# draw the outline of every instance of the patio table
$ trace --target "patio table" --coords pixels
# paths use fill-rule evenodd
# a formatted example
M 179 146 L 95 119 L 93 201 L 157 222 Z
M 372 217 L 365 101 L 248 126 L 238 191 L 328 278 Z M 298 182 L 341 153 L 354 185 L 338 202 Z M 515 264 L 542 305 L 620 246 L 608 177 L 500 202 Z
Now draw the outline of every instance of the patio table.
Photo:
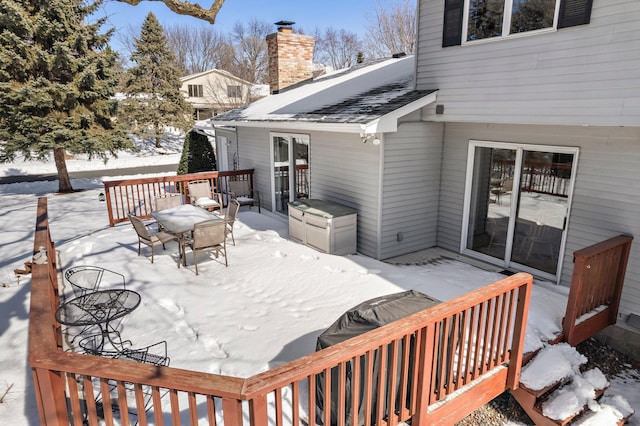
M 186 258 L 184 255 L 184 239 L 186 233 L 193 231 L 195 224 L 201 222 L 209 220 L 224 220 L 220 216 L 190 204 L 186 204 L 158 211 L 154 211 L 150 214 L 166 231 L 178 236 L 179 240 L 179 258 L 178 265 L 181 261 L 186 267 Z
M 113 320 L 121 318 L 130 313 L 139 306 L 141 299 L 139 293 L 130 290 L 120 289 L 111 289 L 86 293 L 64 303 L 56 310 L 55 317 L 60 324 L 71 326 L 86 326 L 97 325 L 100 329 L 101 334 L 99 343 L 95 347 L 96 352 L 102 352 L 106 341 L 110 343 L 112 347 L 119 351 L 123 349 L 119 334 L 110 324 Z M 114 341 L 114 336 L 118 336 L 118 342 Z

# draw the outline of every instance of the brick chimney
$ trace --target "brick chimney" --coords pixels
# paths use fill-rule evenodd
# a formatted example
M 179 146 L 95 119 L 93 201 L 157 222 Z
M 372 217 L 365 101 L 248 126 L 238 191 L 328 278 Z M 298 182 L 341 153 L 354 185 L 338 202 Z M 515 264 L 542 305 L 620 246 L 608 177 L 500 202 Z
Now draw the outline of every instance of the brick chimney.
M 313 77 L 312 69 L 313 59 L 313 50 L 315 42 L 313 36 L 292 33 L 292 26 L 295 22 L 287 21 L 280 21 L 275 23 L 278 27 L 277 32 L 267 35 L 266 39 L 268 50 L 268 68 L 270 91 L 272 93 L 277 93 L 288 86 Z

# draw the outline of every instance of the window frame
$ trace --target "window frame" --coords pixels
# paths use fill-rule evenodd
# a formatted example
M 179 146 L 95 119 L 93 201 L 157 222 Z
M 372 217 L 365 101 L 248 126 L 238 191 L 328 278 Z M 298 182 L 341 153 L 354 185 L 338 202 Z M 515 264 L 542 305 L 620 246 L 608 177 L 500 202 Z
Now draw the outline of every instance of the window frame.
M 555 5 L 553 25 L 550 27 L 534 30 L 515 33 L 510 33 L 511 29 L 511 23 L 513 6 L 514 0 L 502 0 L 504 3 L 502 26 L 502 34 L 497 36 L 484 38 L 475 40 L 468 40 L 469 9 L 471 0 L 464 0 L 462 15 L 461 41 L 461 45 L 483 43 L 514 38 L 524 37 L 538 34 L 557 31 L 558 27 L 559 16 L 562 0 L 555 0 Z
M 201 98 L 205 96 L 204 95 L 203 85 L 199 84 L 188 84 L 188 91 L 189 97 L 197 98 Z
M 231 99 L 231 98 L 236 99 L 242 99 L 242 93 L 243 95 L 242 86 L 240 85 L 229 85 L 228 83 L 227 88 L 227 97 Z M 231 88 L 232 90 L 233 88 L 233 94 L 232 92 Z

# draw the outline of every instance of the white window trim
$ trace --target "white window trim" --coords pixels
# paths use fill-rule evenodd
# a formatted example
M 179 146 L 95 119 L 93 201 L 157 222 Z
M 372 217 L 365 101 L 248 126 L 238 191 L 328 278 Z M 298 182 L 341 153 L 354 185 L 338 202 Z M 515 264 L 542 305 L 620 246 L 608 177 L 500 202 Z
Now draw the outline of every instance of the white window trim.
M 273 143 L 274 137 L 290 138 L 290 140 L 296 137 L 306 139 L 309 144 L 309 156 L 311 153 L 310 134 L 304 133 L 295 133 L 273 132 L 269 132 L 269 168 L 271 191 L 271 198 L 272 206 L 271 210 L 273 213 L 280 214 L 276 209 L 276 203 L 274 167 L 274 145 Z M 293 187 L 293 177 L 290 173 L 289 181 L 290 188 Z M 289 162 L 291 163 L 292 152 L 290 150 L 289 155 Z M 292 196 L 290 191 L 290 202 Z
M 555 0 L 554 22 L 552 27 L 542 29 L 523 32 L 519 33 L 509 34 L 511 19 L 511 14 L 513 2 L 515 0 L 504 0 L 505 5 L 502 30 L 502 34 L 503 35 L 476 40 L 467 40 L 468 33 L 469 11 L 470 0 L 465 0 L 464 3 L 462 30 L 462 45 L 481 44 L 481 43 L 494 42 L 500 40 L 511 39 L 532 36 L 557 31 L 560 7 L 561 0 Z
M 493 264 L 498 264 L 505 267 L 510 266 L 503 262 L 496 262 L 497 259 L 472 250 L 466 247 L 469 228 L 470 205 L 472 196 L 475 152 L 477 147 L 482 147 L 504 149 L 514 149 L 518 150 L 516 162 L 522 158 L 522 150 L 561 153 L 569 153 L 574 155 L 572 174 L 573 178 L 570 184 L 567 206 L 565 230 L 560 244 L 557 271 L 554 275 L 518 264 L 519 269 L 537 276 L 560 283 L 566 243 L 571 216 L 572 203 L 574 194 L 580 149 L 576 147 L 532 144 L 513 142 L 501 142 L 481 140 L 469 140 L 466 169 L 462 225 L 460 237 L 460 253 Z M 510 217 L 516 217 L 517 204 L 513 203 Z M 519 175 L 514 182 L 514 187 L 520 186 Z M 510 224 L 509 235 L 511 236 L 513 232 L 512 226 Z

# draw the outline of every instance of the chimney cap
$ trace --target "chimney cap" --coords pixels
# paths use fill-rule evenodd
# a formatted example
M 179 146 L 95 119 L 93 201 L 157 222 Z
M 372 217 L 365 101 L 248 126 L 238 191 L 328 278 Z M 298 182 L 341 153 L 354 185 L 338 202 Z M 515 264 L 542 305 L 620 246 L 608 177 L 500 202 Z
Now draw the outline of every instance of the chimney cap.
M 292 21 L 280 20 L 282 21 L 275 22 L 275 26 L 276 25 L 280 27 L 290 27 L 296 23 Z

